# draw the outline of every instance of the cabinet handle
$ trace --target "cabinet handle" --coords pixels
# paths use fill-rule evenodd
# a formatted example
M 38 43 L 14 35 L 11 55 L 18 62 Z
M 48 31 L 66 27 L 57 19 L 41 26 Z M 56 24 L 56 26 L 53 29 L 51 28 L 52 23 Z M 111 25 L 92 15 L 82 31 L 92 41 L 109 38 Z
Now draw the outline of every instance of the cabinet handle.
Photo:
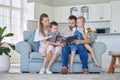
M 105 19 L 102 17 L 100 17 L 100 19 Z

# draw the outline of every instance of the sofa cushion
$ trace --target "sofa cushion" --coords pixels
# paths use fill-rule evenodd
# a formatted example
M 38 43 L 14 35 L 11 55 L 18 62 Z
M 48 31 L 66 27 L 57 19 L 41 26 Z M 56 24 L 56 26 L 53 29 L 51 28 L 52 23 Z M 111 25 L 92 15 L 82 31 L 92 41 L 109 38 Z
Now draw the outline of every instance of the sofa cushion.
M 24 41 L 26 41 L 30 43 L 32 50 L 32 51 L 37 52 L 39 51 L 39 46 L 40 42 L 36 42 L 32 41 L 34 40 L 35 31 L 31 32 L 32 31 L 24 31 Z
M 27 41 L 34 32 L 32 31 L 25 31 L 23 32 L 24 40 L 25 41 Z
M 37 52 L 31 52 L 30 54 L 30 58 L 33 59 L 43 59 L 42 54 Z M 76 54 L 75 57 L 74 62 L 81 63 L 81 61 L 78 54 Z M 89 53 L 88 54 L 88 62 L 92 62 L 92 59 Z M 61 61 L 61 60 L 60 56 L 61 57 L 60 55 L 57 59 L 57 61 Z
M 80 62 L 81 64 L 81 61 L 79 57 L 79 54 L 76 54 L 74 60 L 74 62 Z M 92 60 L 92 59 L 89 53 L 88 54 L 88 63 L 93 61 Z
M 30 58 L 33 59 L 43 59 L 42 54 L 38 52 L 31 52 L 30 54 Z

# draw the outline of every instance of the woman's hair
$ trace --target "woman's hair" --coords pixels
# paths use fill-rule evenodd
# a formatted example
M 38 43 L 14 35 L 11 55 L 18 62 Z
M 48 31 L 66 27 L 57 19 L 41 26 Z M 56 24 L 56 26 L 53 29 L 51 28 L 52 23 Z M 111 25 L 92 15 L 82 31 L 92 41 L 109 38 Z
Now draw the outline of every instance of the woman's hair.
M 44 13 L 40 15 L 39 22 L 39 32 L 44 36 L 46 36 L 45 31 L 43 29 L 43 22 L 42 24 L 43 18 L 48 17 L 48 15 Z
M 58 26 L 58 23 L 54 21 L 50 23 L 50 28 L 52 28 L 54 26 Z
M 76 19 L 81 19 L 83 23 L 84 22 L 85 24 L 85 18 L 82 16 L 80 16 Z

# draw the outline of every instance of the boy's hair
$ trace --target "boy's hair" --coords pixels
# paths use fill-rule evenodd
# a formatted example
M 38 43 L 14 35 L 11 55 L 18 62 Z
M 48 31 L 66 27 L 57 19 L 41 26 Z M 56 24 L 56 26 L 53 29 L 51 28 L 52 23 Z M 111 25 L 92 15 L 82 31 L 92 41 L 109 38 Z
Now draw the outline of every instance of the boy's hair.
M 58 26 L 58 23 L 54 21 L 50 23 L 50 28 L 52 28 L 54 26 Z
M 77 18 L 77 17 L 73 15 L 71 15 L 69 16 L 69 20 L 70 20 L 74 19 L 76 22 Z
M 85 18 L 82 16 L 80 16 L 76 19 L 81 19 L 85 24 Z

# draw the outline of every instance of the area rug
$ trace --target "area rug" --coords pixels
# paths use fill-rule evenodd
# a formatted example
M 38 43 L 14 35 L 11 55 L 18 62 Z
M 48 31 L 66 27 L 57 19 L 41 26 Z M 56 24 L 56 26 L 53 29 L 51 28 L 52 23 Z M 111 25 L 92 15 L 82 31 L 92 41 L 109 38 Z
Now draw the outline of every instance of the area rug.
M 60 74 L 52 74 L 48 75 L 48 74 L 41 75 L 37 73 L 3 73 L 5 74 L 0 74 L 0 80 L 120 80 L 120 73 L 108 74 L 108 73 L 94 74 L 87 74 L 89 75 L 81 74 L 73 74 L 63 75 L 59 73 Z

